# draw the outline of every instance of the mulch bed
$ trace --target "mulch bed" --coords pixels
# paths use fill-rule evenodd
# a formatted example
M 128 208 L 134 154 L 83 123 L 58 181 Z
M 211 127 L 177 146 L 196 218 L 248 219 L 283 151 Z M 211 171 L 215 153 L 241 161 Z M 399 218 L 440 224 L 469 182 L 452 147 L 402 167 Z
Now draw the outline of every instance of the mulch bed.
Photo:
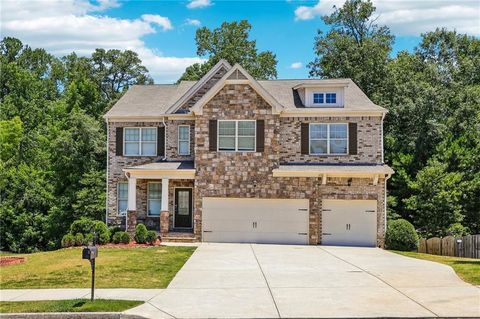
M 0 267 L 7 266 L 24 263 L 25 261 L 25 257 L 4 256 L 3 256 L 0 256 Z
M 97 245 L 98 247 L 103 248 L 145 248 L 157 246 L 161 246 L 161 241 L 157 239 L 157 240 L 154 245 L 146 244 L 139 244 L 133 241 L 128 244 L 118 244 L 110 243 L 102 245 Z

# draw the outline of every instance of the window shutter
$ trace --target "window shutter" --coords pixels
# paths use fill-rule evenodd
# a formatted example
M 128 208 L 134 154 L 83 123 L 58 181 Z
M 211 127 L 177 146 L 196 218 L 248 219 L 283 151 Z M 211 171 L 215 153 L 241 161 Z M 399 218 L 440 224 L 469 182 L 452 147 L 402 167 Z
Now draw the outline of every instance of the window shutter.
M 301 123 L 301 154 L 309 154 L 309 123 Z
M 163 126 L 157 128 L 157 156 L 165 156 L 165 127 Z
M 349 135 L 349 142 L 348 140 L 349 146 L 349 154 L 352 155 L 357 155 L 357 123 L 349 123 L 348 127 Z
M 217 151 L 217 120 L 209 120 L 209 151 Z
M 123 127 L 117 127 L 116 130 L 116 155 L 119 156 L 123 156 Z
M 265 136 L 265 121 L 263 120 L 257 120 L 256 123 L 256 151 L 259 152 L 264 152 Z

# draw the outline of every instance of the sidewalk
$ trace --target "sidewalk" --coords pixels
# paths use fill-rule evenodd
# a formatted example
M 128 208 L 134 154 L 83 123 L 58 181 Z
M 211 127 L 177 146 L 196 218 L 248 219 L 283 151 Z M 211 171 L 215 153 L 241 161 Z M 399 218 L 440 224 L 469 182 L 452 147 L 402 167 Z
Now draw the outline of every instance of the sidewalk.
M 45 300 L 56 300 L 77 299 L 81 298 L 90 299 L 90 288 L 78 288 L 76 289 L 5 289 L 0 290 L 0 301 L 22 301 Z M 140 289 L 121 288 L 117 289 L 95 289 L 95 299 L 109 299 L 130 300 L 147 301 L 159 295 L 164 289 Z

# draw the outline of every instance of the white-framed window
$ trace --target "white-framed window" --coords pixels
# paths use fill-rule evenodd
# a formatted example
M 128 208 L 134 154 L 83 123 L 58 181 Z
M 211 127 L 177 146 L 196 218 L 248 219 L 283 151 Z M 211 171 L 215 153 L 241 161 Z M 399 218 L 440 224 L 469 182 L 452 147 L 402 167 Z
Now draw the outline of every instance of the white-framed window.
M 330 104 L 337 104 L 337 93 L 333 92 L 328 92 L 322 93 L 316 92 L 314 93 L 313 94 L 313 104 L 325 104 L 323 105 Z
M 344 155 L 348 154 L 348 124 L 344 123 L 332 123 L 328 124 L 324 123 L 311 123 L 309 126 L 309 149 L 311 155 Z
M 147 210 L 148 216 L 160 216 L 161 206 L 161 202 L 162 184 L 159 182 L 149 182 L 147 188 Z
M 256 120 L 218 120 L 218 151 L 255 151 L 256 145 Z
M 125 127 L 124 130 L 124 156 L 156 156 L 157 152 L 157 127 Z
M 121 182 L 117 183 L 117 210 L 119 215 L 125 215 L 127 211 L 128 205 L 128 182 Z
M 179 125 L 178 128 L 178 154 L 181 155 L 190 155 L 190 126 L 188 125 Z

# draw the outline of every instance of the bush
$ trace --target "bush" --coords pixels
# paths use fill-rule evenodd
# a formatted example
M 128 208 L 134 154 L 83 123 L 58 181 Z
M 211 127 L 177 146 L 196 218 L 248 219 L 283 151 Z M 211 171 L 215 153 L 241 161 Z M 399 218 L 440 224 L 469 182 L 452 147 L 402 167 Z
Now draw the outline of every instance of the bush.
M 126 232 L 120 232 L 121 236 L 121 243 L 125 244 L 129 244 L 130 242 L 130 237 L 128 233 Z
M 109 243 L 110 237 L 110 233 L 105 223 L 101 221 L 97 221 L 96 220 L 95 225 L 93 230 L 96 232 L 97 236 L 97 242 L 100 244 L 105 244 Z
M 84 236 L 84 241 L 85 245 L 91 245 L 89 244 L 93 243 L 93 234 L 91 233 L 89 233 Z
M 81 246 L 85 244 L 85 238 L 83 234 L 82 233 L 79 233 L 75 234 L 75 246 Z
M 414 226 L 406 220 L 402 219 L 398 219 L 389 222 L 387 227 L 386 238 L 386 248 L 388 249 L 404 251 L 411 251 L 417 249 L 419 240 L 418 235 L 415 230 Z
M 155 231 L 148 231 L 146 235 L 146 242 L 151 245 L 155 244 L 155 243 L 157 239 L 157 235 Z
M 61 244 L 63 248 L 71 247 L 75 245 L 75 238 L 72 234 L 68 233 L 69 234 L 64 235 L 61 241 Z
M 455 237 L 460 237 L 465 236 L 470 234 L 470 231 L 468 227 L 466 227 L 459 223 L 455 223 L 451 225 L 450 226 L 447 230 L 447 235 Z
M 146 243 L 146 237 L 148 232 L 146 226 L 143 224 L 139 224 L 136 226 L 135 239 L 136 243 L 138 243 L 142 244 Z
M 115 233 L 119 232 L 124 231 L 124 228 L 119 227 L 117 226 L 113 226 L 115 227 L 110 227 L 109 229 L 110 235 L 110 239 L 113 243 L 113 237 Z
M 76 220 L 71 224 L 70 229 L 70 233 L 73 234 L 82 233 L 84 236 L 89 233 L 92 233 L 93 230 L 96 222 L 89 218 L 83 217 L 77 220 Z

